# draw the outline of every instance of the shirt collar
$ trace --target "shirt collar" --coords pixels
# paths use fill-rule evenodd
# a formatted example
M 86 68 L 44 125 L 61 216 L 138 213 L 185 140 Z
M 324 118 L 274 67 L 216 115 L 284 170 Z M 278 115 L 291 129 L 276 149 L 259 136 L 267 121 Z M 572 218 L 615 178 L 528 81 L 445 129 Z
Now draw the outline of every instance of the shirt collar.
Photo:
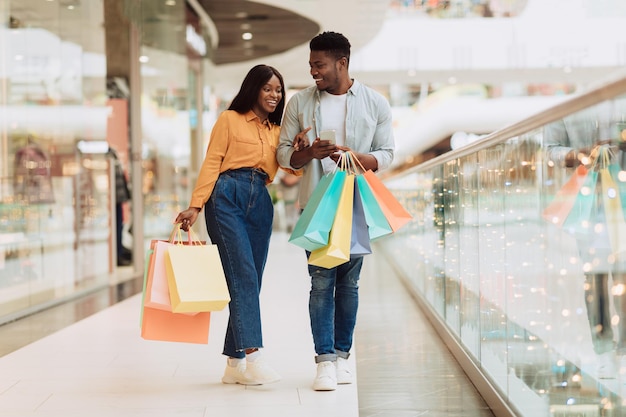
M 360 82 L 359 83 L 356 79 L 352 79 L 353 83 L 351 87 L 348 89 L 347 94 L 350 94 L 357 95 L 362 86 Z M 316 88 L 315 91 L 318 100 L 319 100 L 321 96 L 321 92 L 320 90 Z
M 258 119 L 260 123 L 260 118 L 255 114 L 253 110 L 249 110 L 245 115 L 246 120 L 247 122 L 251 121 L 256 118 L 257 119 Z
M 246 122 L 250 122 L 256 119 L 258 123 L 265 126 L 269 128 L 273 128 L 273 123 L 271 123 L 268 118 L 267 123 L 262 123 L 260 118 L 259 116 L 255 114 L 253 110 L 249 110 L 245 115 Z

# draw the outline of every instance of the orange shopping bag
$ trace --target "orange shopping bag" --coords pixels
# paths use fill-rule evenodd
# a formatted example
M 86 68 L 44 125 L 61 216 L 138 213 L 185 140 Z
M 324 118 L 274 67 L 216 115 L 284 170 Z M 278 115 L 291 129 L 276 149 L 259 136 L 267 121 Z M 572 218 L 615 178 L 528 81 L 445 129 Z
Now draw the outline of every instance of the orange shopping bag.
M 210 323 L 210 312 L 206 312 L 194 314 L 175 313 L 161 309 L 148 307 L 145 304 L 145 299 L 146 291 L 150 283 L 151 277 L 148 273 L 147 267 L 144 274 L 144 280 L 140 319 L 141 338 L 150 340 L 193 343 L 204 344 L 208 343 L 208 339 Z M 152 257 L 149 249 L 146 261 L 146 266 Z
M 373 171 L 367 170 L 362 174 L 369 186 L 385 216 L 393 232 L 395 232 L 412 220 L 412 216 L 408 212 L 400 203 Z
M 143 339 L 150 340 L 206 344 L 208 343 L 208 339 L 210 323 L 210 312 L 204 312 L 193 315 L 170 312 L 143 306 L 143 312 L 141 324 L 141 336 Z

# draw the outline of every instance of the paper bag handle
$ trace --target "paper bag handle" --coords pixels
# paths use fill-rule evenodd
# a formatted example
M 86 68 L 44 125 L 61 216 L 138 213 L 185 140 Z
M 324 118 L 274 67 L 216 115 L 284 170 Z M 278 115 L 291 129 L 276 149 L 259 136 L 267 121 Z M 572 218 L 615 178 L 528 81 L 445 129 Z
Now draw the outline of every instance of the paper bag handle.
M 175 224 L 171 233 L 168 240 L 171 243 L 182 244 L 183 240 L 182 235 L 182 222 L 180 222 Z M 193 245 L 202 245 L 202 243 L 198 237 L 193 231 L 190 227 L 187 232 L 188 236 L 187 240 L 188 244 Z

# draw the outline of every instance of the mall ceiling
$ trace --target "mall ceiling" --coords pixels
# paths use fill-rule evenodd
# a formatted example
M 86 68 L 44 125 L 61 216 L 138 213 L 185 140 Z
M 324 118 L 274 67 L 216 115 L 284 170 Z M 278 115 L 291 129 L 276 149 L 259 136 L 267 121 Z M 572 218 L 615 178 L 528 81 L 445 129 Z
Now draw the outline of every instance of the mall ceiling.
M 320 29 L 319 25 L 310 19 L 291 11 L 269 5 L 246 0 L 196 0 L 213 22 L 218 33 L 219 43 L 211 58 L 216 65 L 229 64 L 253 60 L 284 52 L 305 43 L 318 33 Z M 39 0 L 21 0 L 10 2 L 11 28 L 36 27 L 46 29 L 61 36 L 66 40 L 77 43 L 90 52 L 102 52 L 102 39 L 92 34 L 87 38 L 83 29 L 86 21 L 90 25 L 101 25 L 100 14 L 96 9 L 103 6 L 101 2 L 80 0 L 62 0 L 60 9 L 58 4 L 52 1 L 43 2 Z M 172 13 L 173 7 L 184 7 L 184 2 L 151 0 L 141 4 L 140 10 L 136 5 L 125 0 L 102 0 L 117 2 L 125 14 L 142 21 L 142 40 L 145 45 L 164 50 L 185 54 L 185 44 L 176 36 L 165 36 L 173 31 L 184 30 L 184 23 L 180 19 L 180 13 Z M 244 32 L 253 33 L 253 38 L 249 40 L 241 39 Z
M 320 28 L 318 24 L 307 18 L 287 10 L 245 0 L 198 0 L 213 21 L 219 35 L 219 43 L 213 57 L 213 62 L 217 65 L 228 64 L 252 60 L 281 53 L 307 42 L 319 32 Z M 242 39 L 242 35 L 247 32 L 254 36 L 249 40 Z

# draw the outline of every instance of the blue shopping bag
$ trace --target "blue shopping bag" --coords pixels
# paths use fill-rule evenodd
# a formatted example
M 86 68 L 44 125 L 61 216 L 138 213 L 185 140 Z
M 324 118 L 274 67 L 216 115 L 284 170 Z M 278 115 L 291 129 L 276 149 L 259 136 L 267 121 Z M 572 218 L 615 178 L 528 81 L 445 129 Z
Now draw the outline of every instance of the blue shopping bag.
M 350 258 L 371 254 L 372 252 L 367 222 L 363 205 L 355 178 L 353 205 L 350 253 Z

